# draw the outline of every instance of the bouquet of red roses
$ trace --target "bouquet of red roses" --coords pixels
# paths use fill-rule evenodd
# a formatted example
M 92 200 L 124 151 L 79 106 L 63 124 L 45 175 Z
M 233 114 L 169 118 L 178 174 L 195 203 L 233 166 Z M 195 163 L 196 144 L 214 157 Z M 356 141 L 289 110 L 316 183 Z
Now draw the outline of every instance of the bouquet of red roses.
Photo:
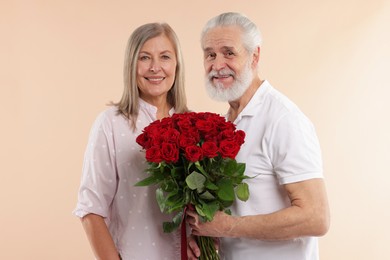
M 248 185 L 242 181 L 247 178 L 244 174 L 246 164 L 236 162 L 235 158 L 244 142 L 245 132 L 236 129 L 235 125 L 219 115 L 206 112 L 199 113 L 189 112 L 190 113 L 175 114 L 171 117 L 165 118 L 153 122 L 142 131 L 135 141 L 146 151 L 145 156 L 148 163 L 147 172 L 149 176 L 135 185 L 140 186 L 157 185 L 156 195 L 157 201 L 162 212 L 176 214 L 171 221 L 163 223 L 163 232 L 172 232 L 181 225 L 185 227 L 185 223 L 181 224 L 188 206 L 194 207 L 203 222 L 212 220 L 216 211 L 222 210 L 229 214 L 231 213 L 227 208 L 232 205 L 235 197 L 246 202 L 249 196 Z M 201 252 L 201 259 L 219 259 L 212 237 L 197 237 Z

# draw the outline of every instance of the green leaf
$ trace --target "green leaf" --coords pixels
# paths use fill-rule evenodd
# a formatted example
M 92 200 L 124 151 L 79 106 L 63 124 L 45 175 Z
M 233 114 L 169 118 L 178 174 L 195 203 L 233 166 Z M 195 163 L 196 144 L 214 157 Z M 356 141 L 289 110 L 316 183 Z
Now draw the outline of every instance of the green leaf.
M 198 160 L 196 163 L 195 161 L 195 165 L 198 170 L 206 177 L 209 179 L 210 179 L 210 176 L 209 175 L 200 164 Z
M 172 179 L 166 179 L 168 180 L 164 180 L 161 184 L 160 187 L 166 192 L 170 192 L 176 190 L 177 190 L 177 186 L 175 181 Z
M 161 188 L 157 188 L 159 189 L 156 189 L 156 199 L 159 206 L 161 212 L 165 212 L 166 207 L 167 209 L 166 202 L 166 197 L 165 199 L 163 191 Z
M 209 191 L 207 191 L 203 192 L 200 196 L 200 198 L 207 200 L 211 200 L 215 199 L 215 195 L 214 197 Z
M 190 203 L 191 199 L 191 190 L 187 188 L 185 188 L 184 191 L 184 197 L 183 201 L 184 205 L 186 205 Z
M 219 208 L 218 202 L 214 201 L 215 202 L 207 203 L 202 203 L 202 209 L 205 216 L 206 220 L 211 221 L 213 218 L 216 212 Z
M 155 184 L 159 182 L 159 180 L 155 175 L 151 175 L 153 176 L 150 176 L 136 183 L 135 186 L 147 186 Z
M 204 213 L 202 208 L 201 205 L 195 205 L 196 213 L 197 211 L 198 215 L 203 216 L 205 216 L 205 213 Z
M 240 183 L 236 188 L 236 194 L 239 200 L 240 199 L 242 201 L 247 201 L 249 197 L 249 187 L 247 183 Z
M 214 183 L 207 181 L 206 182 L 205 187 L 210 190 L 218 190 L 218 185 L 217 187 Z
M 201 190 L 204 188 L 204 184 L 206 180 L 206 177 L 199 173 L 195 171 L 194 171 L 189 175 L 187 176 L 186 181 L 187 184 L 190 189 L 193 190 L 198 189 L 196 190 Z
M 165 208 L 165 212 L 167 213 L 171 213 L 181 209 L 186 205 L 182 193 L 178 193 L 177 191 L 167 194 L 169 195 L 166 197 Z
M 228 201 L 220 200 L 219 203 L 220 203 L 222 208 L 227 208 L 231 206 L 233 204 L 234 200 Z
M 180 225 L 182 222 L 183 213 L 181 210 L 172 220 L 172 222 L 163 222 L 163 231 L 166 233 L 170 233 L 177 229 Z
M 243 176 L 243 175 L 245 171 L 246 165 L 245 163 L 238 163 L 236 167 L 236 170 L 234 176 Z
M 218 192 L 217 194 L 220 199 L 226 201 L 233 201 L 235 197 L 234 193 L 234 189 L 232 181 L 229 179 L 221 179 L 217 184 L 219 188 Z
M 225 174 L 223 175 L 232 176 L 235 171 L 237 164 L 237 162 L 236 161 L 229 158 L 224 158 L 226 159 L 223 159 L 220 170 Z

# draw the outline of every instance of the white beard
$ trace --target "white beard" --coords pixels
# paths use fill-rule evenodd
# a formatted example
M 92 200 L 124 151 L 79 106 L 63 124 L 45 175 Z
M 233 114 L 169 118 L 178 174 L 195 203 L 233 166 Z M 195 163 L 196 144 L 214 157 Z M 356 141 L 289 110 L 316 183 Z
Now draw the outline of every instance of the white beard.
M 248 61 L 241 75 L 236 77 L 235 73 L 231 70 L 227 68 L 219 71 L 212 70 L 206 77 L 205 80 L 206 91 L 211 98 L 217 101 L 227 102 L 236 100 L 241 97 L 250 85 L 253 78 L 253 73 L 250 66 L 250 61 Z M 231 87 L 225 88 L 222 83 L 213 84 L 212 78 L 218 75 L 230 75 L 234 78 L 234 82 L 233 82 Z

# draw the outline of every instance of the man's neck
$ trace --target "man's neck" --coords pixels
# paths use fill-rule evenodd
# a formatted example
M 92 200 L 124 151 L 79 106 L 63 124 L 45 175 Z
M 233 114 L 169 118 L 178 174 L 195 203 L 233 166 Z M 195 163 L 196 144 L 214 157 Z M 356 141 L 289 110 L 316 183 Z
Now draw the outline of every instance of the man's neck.
M 258 75 L 256 75 L 251 84 L 241 97 L 238 99 L 233 101 L 229 101 L 230 109 L 229 107 L 228 116 L 229 121 L 234 122 L 234 121 L 241 112 L 246 106 L 249 102 L 259 87 L 260 87 L 264 80 L 261 80 Z

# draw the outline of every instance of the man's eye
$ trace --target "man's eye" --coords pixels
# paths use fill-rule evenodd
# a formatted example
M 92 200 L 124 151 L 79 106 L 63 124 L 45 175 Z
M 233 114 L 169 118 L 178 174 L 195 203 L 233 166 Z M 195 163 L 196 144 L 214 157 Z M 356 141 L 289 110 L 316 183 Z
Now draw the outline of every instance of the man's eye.
M 206 59 L 211 59 L 215 58 L 215 54 L 213 53 L 209 53 L 205 55 L 206 57 Z

